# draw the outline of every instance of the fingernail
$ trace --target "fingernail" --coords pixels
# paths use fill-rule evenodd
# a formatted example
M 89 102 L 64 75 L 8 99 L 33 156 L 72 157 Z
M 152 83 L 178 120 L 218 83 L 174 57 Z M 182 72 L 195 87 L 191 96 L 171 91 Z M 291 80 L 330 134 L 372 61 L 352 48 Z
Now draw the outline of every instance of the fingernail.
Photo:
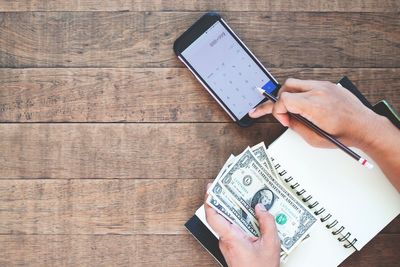
M 265 207 L 265 206 L 260 203 L 258 205 L 257 203 L 256 209 L 258 207 L 259 210 L 263 212 L 267 211 Z
M 250 114 L 254 113 L 256 110 L 256 108 L 254 108 L 250 110 L 249 113 Z
M 206 187 L 207 191 L 209 188 L 212 184 L 213 183 L 208 183 Z

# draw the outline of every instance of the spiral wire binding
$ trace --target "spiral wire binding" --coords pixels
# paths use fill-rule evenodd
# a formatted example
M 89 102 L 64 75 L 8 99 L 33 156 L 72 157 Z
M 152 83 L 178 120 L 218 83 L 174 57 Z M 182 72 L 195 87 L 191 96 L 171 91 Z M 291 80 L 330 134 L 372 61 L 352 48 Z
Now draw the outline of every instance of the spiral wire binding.
M 351 233 L 349 232 L 345 234 L 345 227 L 341 225 L 337 225 L 340 223 L 335 219 L 333 219 L 331 214 L 326 212 L 325 208 L 321 206 L 319 202 L 315 200 L 313 200 L 313 196 L 311 194 L 307 196 L 303 196 L 307 192 L 304 188 L 299 190 L 301 187 L 299 183 L 294 181 L 293 176 L 285 177 L 288 174 L 286 170 L 279 170 L 283 167 L 279 163 L 273 164 L 278 173 L 282 178 L 283 181 L 294 191 L 297 196 L 302 196 L 302 201 L 306 204 L 308 208 L 313 209 L 314 214 L 318 216 L 321 222 L 324 223 L 327 229 L 332 229 L 331 234 L 338 237 L 338 241 L 346 243 L 342 245 L 346 248 L 354 247 L 354 245 L 357 241 L 357 238 L 353 238 L 351 241 Z M 272 161 L 275 160 L 271 157 Z

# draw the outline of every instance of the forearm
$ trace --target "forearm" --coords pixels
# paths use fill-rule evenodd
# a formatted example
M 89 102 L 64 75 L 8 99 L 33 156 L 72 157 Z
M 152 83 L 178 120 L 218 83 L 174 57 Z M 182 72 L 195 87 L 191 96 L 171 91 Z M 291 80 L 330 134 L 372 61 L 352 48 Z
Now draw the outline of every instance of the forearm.
M 377 115 L 376 116 L 373 121 L 363 130 L 368 132 L 366 139 L 360 148 L 371 157 L 379 166 L 384 173 L 399 192 L 400 192 L 400 132 L 387 118 Z

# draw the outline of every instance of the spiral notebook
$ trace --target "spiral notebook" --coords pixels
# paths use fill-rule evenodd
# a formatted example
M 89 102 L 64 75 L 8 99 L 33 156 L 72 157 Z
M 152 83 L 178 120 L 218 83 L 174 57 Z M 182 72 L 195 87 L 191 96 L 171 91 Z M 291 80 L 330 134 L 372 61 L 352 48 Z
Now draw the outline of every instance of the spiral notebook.
M 400 195 L 376 165 L 374 169 L 370 170 L 362 166 L 338 149 L 322 149 L 311 147 L 296 133 L 289 129 L 268 147 L 268 151 L 274 159 L 274 164 L 280 175 L 284 184 L 318 216 L 320 220 L 311 233 L 309 238 L 298 246 L 281 266 L 336 266 L 357 250 L 361 249 L 366 244 L 400 213 Z M 201 207 L 186 225 L 189 230 L 198 240 L 218 261 L 221 265 L 227 266 L 218 248 L 217 234 L 207 225 L 204 214 L 204 207 Z M 361 150 L 353 149 L 358 153 L 365 155 Z
M 315 148 L 307 144 L 297 133 L 289 129 L 268 147 L 268 151 L 274 159 L 274 164 L 280 176 L 282 183 L 298 197 L 310 209 L 320 218 L 319 222 L 310 233 L 310 237 L 298 246 L 280 266 L 337 266 L 350 255 L 364 246 L 400 213 L 400 195 L 375 163 L 363 152 L 354 148 L 356 152 L 365 156 L 374 164 L 375 168 L 370 170 L 362 166 L 338 149 L 325 149 Z M 218 236 L 206 223 L 203 206 L 197 210 L 195 215 L 184 225 L 193 235 L 215 258 L 223 266 L 227 265 L 218 247 Z

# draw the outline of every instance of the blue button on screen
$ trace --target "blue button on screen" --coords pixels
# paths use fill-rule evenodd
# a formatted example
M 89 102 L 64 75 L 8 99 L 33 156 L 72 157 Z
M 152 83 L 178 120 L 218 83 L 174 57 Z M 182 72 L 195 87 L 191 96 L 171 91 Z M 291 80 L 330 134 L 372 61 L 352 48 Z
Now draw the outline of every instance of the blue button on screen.
M 262 85 L 262 90 L 263 88 L 266 92 L 271 93 L 275 90 L 277 86 L 274 84 L 272 80 L 268 81 L 263 87 Z

